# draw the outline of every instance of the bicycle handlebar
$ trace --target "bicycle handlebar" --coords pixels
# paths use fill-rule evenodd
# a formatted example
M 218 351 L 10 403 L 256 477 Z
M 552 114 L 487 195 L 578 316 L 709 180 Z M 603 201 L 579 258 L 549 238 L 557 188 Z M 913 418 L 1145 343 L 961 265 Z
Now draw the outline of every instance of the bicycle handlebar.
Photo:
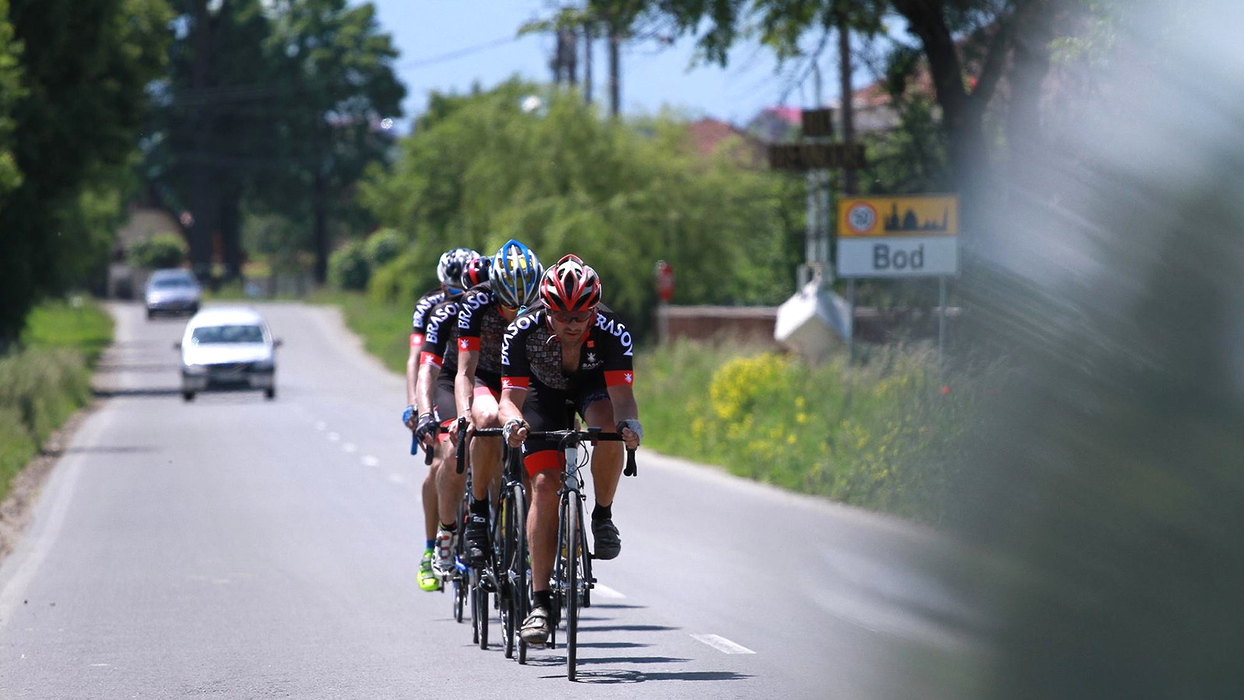
M 584 440 L 625 441 L 619 432 L 605 432 L 597 428 L 590 428 L 586 430 L 574 430 L 568 429 L 544 431 L 529 431 L 527 438 L 533 438 L 560 441 L 573 435 Z M 623 472 L 624 476 L 637 476 L 637 465 L 635 459 L 635 449 L 626 448 L 626 465 Z M 486 428 L 474 430 L 474 436 L 503 436 L 503 428 Z M 462 451 L 460 448 L 459 457 L 459 474 L 462 468 Z M 465 426 L 463 426 L 460 438 L 465 432 Z

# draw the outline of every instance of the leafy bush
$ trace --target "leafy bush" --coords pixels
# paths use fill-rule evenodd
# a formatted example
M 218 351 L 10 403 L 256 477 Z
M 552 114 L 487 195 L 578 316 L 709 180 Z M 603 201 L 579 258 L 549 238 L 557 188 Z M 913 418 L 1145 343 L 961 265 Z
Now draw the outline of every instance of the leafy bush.
M 378 270 L 402 253 L 406 246 L 406 242 L 402 235 L 393 229 L 380 229 L 368 237 L 364 245 L 364 255 L 373 271 Z
M 162 233 L 154 236 L 150 239 L 136 242 L 130 246 L 127 252 L 131 264 L 137 267 L 145 269 L 156 269 L 176 267 L 181 265 L 186 259 L 187 249 L 186 243 L 180 235 L 173 233 Z
M 429 262 L 417 251 L 412 250 L 401 254 L 383 267 L 376 271 L 368 287 L 368 293 L 371 300 L 377 303 L 388 304 L 397 304 L 408 307 L 413 307 L 414 302 L 424 293 L 437 285 L 434 262 Z
M 360 291 L 366 289 L 370 278 L 371 272 L 362 241 L 352 241 L 337 249 L 329 258 L 329 273 L 330 281 L 337 287 L 344 290 Z

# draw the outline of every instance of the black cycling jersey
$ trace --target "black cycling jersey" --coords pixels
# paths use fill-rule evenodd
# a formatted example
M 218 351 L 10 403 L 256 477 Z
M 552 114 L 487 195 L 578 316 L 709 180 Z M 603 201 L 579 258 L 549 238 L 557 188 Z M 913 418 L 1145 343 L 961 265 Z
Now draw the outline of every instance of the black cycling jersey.
M 440 369 L 440 376 L 449 376 L 451 383 L 457 372 L 457 357 L 458 353 L 456 341 L 459 305 L 458 300 L 462 297 L 453 297 L 435 305 L 427 315 L 424 330 L 424 338 L 420 358 L 420 364 L 432 364 Z
M 430 310 L 445 299 L 445 292 L 441 287 L 437 287 L 421 296 L 417 302 L 412 317 L 412 328 L 410 342 L 412 347 L 422 347 L 426 325 L 427 314 Z
M 632 335 L 613 312 L 603 305 L 598 305 L 594 323 L 584 338 L 576 370 L 567 375 L 563 369 L 561 344 L 553 335 L 546 319 L 547 309 L 538 303 L 508 326 L 502 348 L 503 388 L 527 390 L 522 406 L 523 417 L 534 431 L 556 430 L 571 427 L 570 405 L 585 418 L 591 404 L 609 398 L 608 387 L 634 384 Z M 557 467 L 556 442 L 529 438 L 523 446 L 524 462 L 529 473 Z
M 606 387 L 633 383 L 633 341 L 629 331 L 612 310 L 602 304 L 597 306 L 594 324 L 584 338 L 577 370 L 569 376 L 563 372 L 561 344 L 554 339 L 546 317 L 547 310 L 542 303 L 536 303 L 507 326 L 501 349 L 502 381 L 504 387 L 527 388 L 534 383 L 556 390 L 572 391 L 595 375 L 602 378 Z
M 481 284 L 467 291 L 459 305 L 458 326 L 458 349 L 479 352 L 479 357 L 476 372 L 476 377 L 498 389 L 502 372 L 501 351 L 508 321 L 501 315 L 500 305 L 487 284 Z

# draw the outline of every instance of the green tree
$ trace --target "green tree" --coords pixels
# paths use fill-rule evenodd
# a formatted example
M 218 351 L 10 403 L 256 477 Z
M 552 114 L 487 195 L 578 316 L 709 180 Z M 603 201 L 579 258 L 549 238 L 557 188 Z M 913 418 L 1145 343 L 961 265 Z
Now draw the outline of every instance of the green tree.
M 706 160 L 691 148 L 685 120 L 671 114 L 632 123 L 604 119 L 572 95 L 551 95 L 544 110 L 526 114 L 520 107 L 523 97 L 539 91 L 533 86 L 512 80 L 489 92 L 454 100 L 432 99 L 436 114 L 402 142 L 402 156 L 391 172 L 375 176 L 362 187 L 361 197 L 384 225 L 410 234 L 414 245 L 400 263 L 426 272 L 428 285 L 434 283 L 434 263 L 443 250 L 462 244 L 489 253 L 510 237 L 529 243 L 547 265 L 568 252 L 580 255 L 603 275 L 607 302 L 642 328 L 655 301 L 653 267 L 658 258 L 668 261 L 679 274 L 678 300 L 687 303 L 776 303 L 791 293 L 801 237 L 788 213 L 801 207 L 802 183 L 781 175 L 744 169 L 726 157 Z
M 0 0 L 0 208 L 3 208 L 5 194 L 20 184 L 20 172 L 11 150 L 13 133 L 15 125 L 12 115 L 18 100 L 24 95 L 21 80 L 22 74 L 20 62 L 21 49 L 20 43 L 16 41 L 13 28 L 8 19 L 8 0 Z
M 12 135 L 9 148 L 22 180 L 1 200 L 0 227 L 6 248 L 0 259 L 0 345 L 17 337 L 31 306 L 42 295 L 56 293 L 81 281 L 83 271 L 104 265 L 103 248 L 89 236 L 103 235 L 85 223 L 101 220 L 97 207 L 119 207 L 119 197 L 85 196 L 85 192 L 113 192 L 122 185 L 116 184 L 135 149 L 147 99 L 146 88 L 163 68 L 168 12 L 163 0 L 8 0 L 14 39 L 21 44 L 21 94 L 11 107 Z M 13 79 L 13 42 L 7 42 L 8 53 L 0 61 L 0 80 Z
M 728 50 L 742 39 L 754 38 L 773 48 L 780 60 L 805 57 L 807 36 L 819 37 L 822 48 L 829 33 L 844 25 L 870 36 L 880 31 L 887 13 L 898 13 L 906 22 L 909 33 L 917 39 L 922 62 L 912 62 L 909 47 L 899 46 L 893 55 L 911 71 L 926 69 L 932 81 L 950 169 L 966 201 L 980 206 L 994 161 L 1007 160 L 1007 153 L 990 153 L 991 144 L 1008 144 L 1018 158 L 1041 151 L 1040 87 L 1050 67 L 1051 48 L 1056 37 L 1068 34 L 1069 15 L 1104 12 L 1101 3 L 1079 0 L 814 0 L 799 2 L 781 0 L 648 0 L 634 21 L 661 21 L 674 33 L 695 35 L 704 59 L 724 65 L 728 62 Z M 986 121 L 1000 84 L 1008 83 L 1006 103 L 998 106 L 1007 139 L 995 138 Z M 589 0 L 589 6 L 602 13 L 613 3 L 606 0 Z
M 352 190 L 371 164 L 383 164 L 392 144 L 388 133 L 381 125 L 383 118 L 400 116 L 405 90 L 391 68 L 398 54 L 389 35 L 380 33 L 373 4 L 367 3 L 348 8 L 344 0 L 282 0 L 273 4 L 278 11 L 273 34 L 269 41 L 269 55 L 280 62 L 283 75 L 293 89 L 293 106 L 297 113 L 282 122 L 281 142 L 286 150 L 284 158 L 292 165 L 262 198 L 270 209 L 309 220 L 315 255 L 315 280 L 325 282 L 331 241 L 330 228 L 333 219 L 360 221 L 360 209 L 353 203 Z
M 170 49 L 172 71 L 159 87 L 160 106 L 147 147 L 147 175 L 171 206 L 190 210 L 195 217 L 191 230 L 191 260 L 199 270 L 210 264 L 213 235 L 220 235 L 227 275 L 236 274 L 242 258 L 242 233 L 245 216 L 264 216 L 266 230 L 279 219 L 283 230 L 309 229 L 313 234 L 304 243 L 301 236 L 282 235 L 283 243 L 314 246 L 321 282 L 326 265 L 331 223 L 336 220 L 363 227 L 349 193 L 367 165 L 383 160 L 391 141 L 380 125 L 382 117 L 399 116 L 403 90 L 390 65 L 397 54 L 388 36 L 380 33 L 371 3 L 346 8 L 344 0 L 223 0 L 174 0 L 181 29 Z M 282 247 L 285 262 L 295 258 Z

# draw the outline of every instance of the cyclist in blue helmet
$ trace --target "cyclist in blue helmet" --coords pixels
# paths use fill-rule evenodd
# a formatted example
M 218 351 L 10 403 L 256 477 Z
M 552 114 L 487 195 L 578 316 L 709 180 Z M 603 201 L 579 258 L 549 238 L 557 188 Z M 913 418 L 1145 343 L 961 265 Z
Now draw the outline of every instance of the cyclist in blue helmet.
M 468 291 L 459 306 L 458 327 L 459 359 L 455 392 L 458 415 L 467 417 L 469 436 L 477 428 L 501 428 L 497 418 L 498 402 L 501 390 L 501 348 L 506 328 L 521 310 L 537 300 L 543 268 L 534 252 L 521 242 L 511 239 L 492 257 L 489 283 Z M 483 562 L 490 550 L 488 519 L 490 490 L 500 476 L 501 441 L 498 437 L 471 439 L 469 449 L 472 478 L 471 515 L 464 534 L 466 562 L 473 565 Z

